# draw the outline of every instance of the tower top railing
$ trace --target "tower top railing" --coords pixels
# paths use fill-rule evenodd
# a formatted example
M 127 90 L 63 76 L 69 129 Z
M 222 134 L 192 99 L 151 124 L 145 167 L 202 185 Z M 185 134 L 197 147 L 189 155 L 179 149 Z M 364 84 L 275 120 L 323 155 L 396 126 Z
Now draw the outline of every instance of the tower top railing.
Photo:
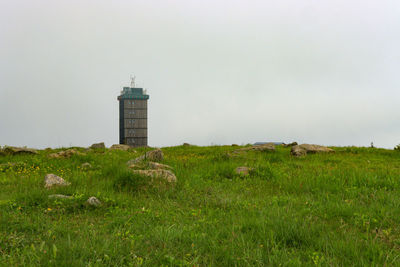
M 132 99 L 145 100 L 149 99 L 149 95 L 146 94 L 143 90 L 143 88 L 136 88 L 128 87 L 124 87 L 122 91 L 120 96 L 118 96 L 118 100 L 127 99 Z

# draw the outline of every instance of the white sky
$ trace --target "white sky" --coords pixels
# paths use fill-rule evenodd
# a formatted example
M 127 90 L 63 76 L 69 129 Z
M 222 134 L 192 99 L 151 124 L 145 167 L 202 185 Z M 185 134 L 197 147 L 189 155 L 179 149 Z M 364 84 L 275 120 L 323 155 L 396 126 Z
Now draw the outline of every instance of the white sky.
M 376 146 L 392 148 L 400 142 L 400 1 L 342 0 L 279 0 L 274 1 L 232 0 L 158 0 L 129 1 L 125 0 L 0 0 L 0 145 L 11 145 L 35 147 L 86 146 L 102 140 L 109 146 L 119 141 L 118 96 L 123 86 L 128 86 L 130 74 L 136 74 L 138 85 L 147 88 L 150 95 L 149 106 L 149 146 L 170 146 L 187 142 L 199 145 L 245 143 L 260 141 L 293 141 L 342 146 L 353 145 L 368 146 L 372 140 Z

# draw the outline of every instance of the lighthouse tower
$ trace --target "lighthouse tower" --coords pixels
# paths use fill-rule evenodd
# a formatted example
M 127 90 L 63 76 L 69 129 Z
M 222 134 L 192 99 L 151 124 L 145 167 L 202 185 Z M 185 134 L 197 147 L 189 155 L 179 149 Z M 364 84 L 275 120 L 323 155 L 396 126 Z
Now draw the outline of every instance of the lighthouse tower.
M 135 85 L 135 76 L 131 80 L 131 87 L 123 87 L 123 89 L 120 96 L 118 96 L 119 104 L 119 116 L 120 120 L 119 124 L 120 128 L 119 133 L 120 139 L 119 143 L 129 145 L 133 147 L 147 146 L 148 142 L 147 127 L 147 103 L 149 96 L 143 88 L 137 88 Z

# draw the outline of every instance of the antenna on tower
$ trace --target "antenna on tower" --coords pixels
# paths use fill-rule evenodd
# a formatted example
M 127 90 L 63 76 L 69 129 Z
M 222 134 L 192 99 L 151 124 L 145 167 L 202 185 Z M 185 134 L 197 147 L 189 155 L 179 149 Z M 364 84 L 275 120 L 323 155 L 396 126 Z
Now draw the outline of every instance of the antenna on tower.
M 136 76 L 134 76 L 132 77 L 131 75 L 131 88 L 135 88 L 135 82 Z

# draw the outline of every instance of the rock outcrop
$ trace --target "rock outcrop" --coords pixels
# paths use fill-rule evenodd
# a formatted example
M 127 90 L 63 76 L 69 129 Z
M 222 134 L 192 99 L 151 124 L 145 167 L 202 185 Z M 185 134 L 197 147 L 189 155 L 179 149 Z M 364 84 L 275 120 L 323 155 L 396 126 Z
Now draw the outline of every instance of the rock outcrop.
M 73 149 L 69 149 L 67 150 L 58 152 L 49 154 L 48 157 L 53 158 L 69 158 L 74 155 L 82 156 L 87 154 L 83 153 L 82 153 L 77 150 Z
M 111 150 L 118 150 L 127 151 L 133 148 L 128 145 L 122 144 L 115 144 L 111 146 L 110 149 Z
M 38 152 L 36 149 L 21 147 L 17 147 L 7 146 L 3 148 L 2 151 L 3 154 L 15 155 L 20 154 L 38 154 Z
M 91 145 L 90 148 L 93 149 L 105 149 L 105 145 L 104 142 L 100 142 L 102 143 L 96 143 Z
M 252 151 L 250 150 L 257 151 L 271 151 L 271 152 L 275 151 L 275 145 L 272 143 L 266 143 L 268 144 L 256 145 L 255 145 L 238 149 L 234 151 L 235 153 L 239 152 Z
M 318 145 L 310 144 L 302 144 L 300 145 L 296 145 L 291 148 L 291 155 L 296 156 L 304 156 L 310 153 L 312 154 L 317 153 L 331 153 L 335 152 L 334 150 L 327 147 Z
M 163 160 L 164 156 L 163 157 L 163 152 L 159 149 L 154 149 L 156 150 L 149 151 L 147 152 L 143 155 L 127 162 L 127 165 L 130 166 L 133 164 L 137 164 L 138 163 L 146 160 L 148 161 L 159 162 Z
M 285 143 L 281 145 L 284 147 L 292 147 L 298 145 L 298 143 L 296 142 L 291 142 L 293 143 L 285 144 Z

